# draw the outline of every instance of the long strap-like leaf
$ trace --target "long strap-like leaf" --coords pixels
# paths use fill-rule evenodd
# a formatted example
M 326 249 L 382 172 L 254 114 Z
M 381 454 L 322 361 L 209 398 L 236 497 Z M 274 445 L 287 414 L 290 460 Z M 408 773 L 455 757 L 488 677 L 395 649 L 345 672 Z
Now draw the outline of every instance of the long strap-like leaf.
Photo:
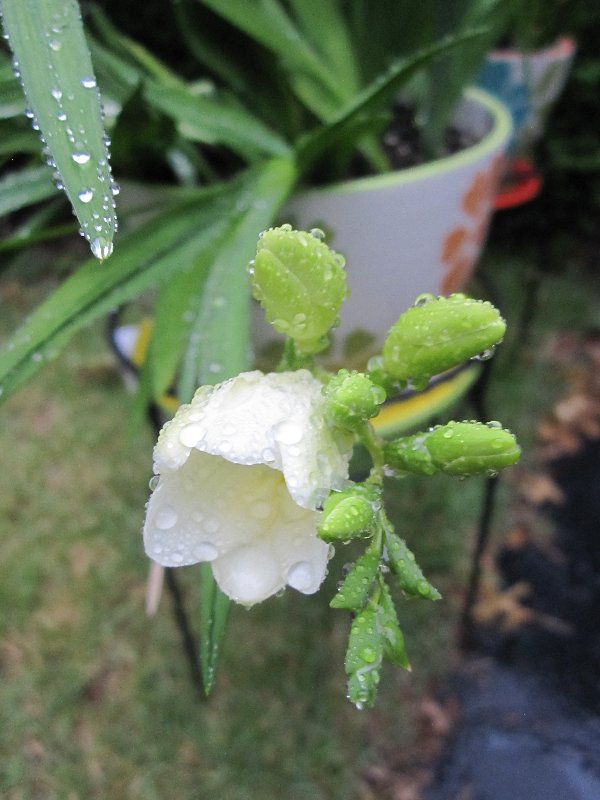
M 96 260 L 90 260 L 53 292 L 20 327 L 0 351 L 0 401 L 9 396 L 41 367 L 50 358 L 58 354 L 75 332 L 91 321 L 183 268 L 203 250 L 210 249 L 227 228 L 229 209 L 238 189 L 235 184 L 218 192 L 210 191 L 199 192 L 195 198 L 180 204 L 147 223 L 123 240 L 118 252 L 99 270 Z
M 292 188 L 296 179 L 295 165 L 289 157 L 272 159 L 252 171 L 238 202 L 238 209 L 213 263 L 206 282 L 189 338 L 179 385 L 180 399 L 188 401 L 193 388 L 200 383 L 215 383 L 230 377 L 248 368 L 250 356 L 249 343 L 249 314 L 250 292 L 246 267 L 255 250 L 258 233 L 270 225 Z M 205 565 L 201 574 L 200 652 L 201 668 L 206 695 L 211 691 L 226 629 L 230 600 L 217 588 L 209 565 Z
M 102 260 L 110 255 L 116 226 L 112 182 L 106 138 L 102 122 L 100 98 L 76 0 L 0 0 L 4 28 L 15 57 L 15 68 L 20 76 L 35 128 L 39 128 L 48 164 L 54 169 L 57 185 L 65 190 L 80 224 L 82 233 L 89 242 L 94 255 Z

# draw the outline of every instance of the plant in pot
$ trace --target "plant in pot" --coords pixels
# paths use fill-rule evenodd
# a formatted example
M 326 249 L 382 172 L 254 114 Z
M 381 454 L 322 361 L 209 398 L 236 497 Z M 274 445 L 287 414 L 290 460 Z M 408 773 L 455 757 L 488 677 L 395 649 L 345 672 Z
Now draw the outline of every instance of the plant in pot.
M 43 16 L 33 13 L 35 3 L 1 0 L 3 20 L 36 125 L 45 138 L 47 158 L 55 167 L 57 180 L 68 196 L 95 257 L 66 278 L 19 327 L 0 354 L 0 394 L 4 400 L 61 350 L 74 332 L 99 316 L 155 287 L 154 324 L 140 383 L 138 409 L 174 384 L 179 402 L 189 403 L 197 386 L 220 383 L 249 368 L 249 296 L 246 267 L 254 252 L 257 232 L 269 227 L 301 185 L 327 167 L 327 181 L 339 178 L 350 164 L 367 164 L 383 173 L 389 168 L 379 144 L 393 96 L 413 78 L 412 93 L 427 118 L 425 139 L 434 153 L 445 125 L 435 116 L 446 104 L 450 113 L 449 93 L 437 99 L 442 76 L 449 74 L 458 98 L 465 76 L 477 63 L 475 44 L 484 42 L 491 31 L 472 31 L 490 2 L 444 4 L 444 9 L 456 8 L 456 18 L 446 24 L 455 37 L 437 41 L 447 28 L 416 25 L 418 5 L 411 10 L 415 18 L 393 15 L 390 19 L 415 25 L 404 56 L 375 66 L 362 77 L 354 73 L 358 63 L 350 32 L 367 44 L 363 26 L 366 4 L 255 2 L 251 3 L 209 3 L 213 10 L 237 15 L 233 21 L 258 42 L 254 55 L 244 49 L 241 70 L 223 56 L 233 48 L 214 47 L 219 37 L 204 39 L 184 15 L 197 4 L 175 7 L 191 51 L 213 65 L 214 83 L 199 82 L 186 61 L 180 72 L 154 58 L 145 48 L 121 35 L 101 13 L 95 12 L 90 61 L 75 2 L 46 0 Z M 32 136 L 17 120 L 25 104 L 5 58 L 2 100 L 13 139 L 5 145 L 9 165 L 1 188 L 6 210 L 19 213 L 9 221 L 4 249 L 32 254 L 23 248 L 64 232 L 64 226 L 55 224 L 56 208 L 37 210 L 34 204 L 46 197 L 54 204 L 57 194 L 46 168 L 31 170 Z M 150 193 L 147 184 L 122 188 L 122 231 L 112 254 L 116 220 L 111 201 L 115 190 L 110 174 L 99 106 L 98 85 L 104 98 L 105 120 L 114 142 L 116 161 L 140 171 L 140 150 L 167 165 L 179 184 Z M 227 599 L 216 591 L 209 572 L 204 574 L 202 634 L 207 675 L 214 667 L 227 614 Z M 480 143 L 487 160 L 461 191 L 466 213 L 476 218 L 478 237 L 483 227 L 479 208 L 489 203 L 493 155 Z M 401 298 L 398 285 L 383 273 L 388 261 L 411 261 L 410 247 L 403 243 L 383 260 L 374 253 L 369 268 L 387 294 L 395 294 L 395 316 L 415 298 Z M 445 246 L 455 259 L 473 242 L 454 220 Z M 378 320 L 383 315 L 376 300 L 371 301 L 370 315 Z M 135 205 L 151 218 L 140 223 L 134 216 Z M 342 80 L 344 61 L 348 61 L 347 80 Z M 371 54 L 376 63 L 383 52 L 378 49 Z M 464 55 L 454 64 L 454 56 L 465 47 Z M 261 84 L 261 67 L 270 80 Z M 381 18 L 382 37 L 389 20 Z M 247 80 L 257 96 L 245 90 Z M 35 209 L 23 222 L 25 209 Z
M 324 228 L 330 243 L 346 256 L 352 266 L 347 314 L 337 333 L 337 345 L 358 328 L 380 341 L 395 318 L 397 305 L 405 306 L 420 292 L 446 293 L 464 288 L 478 259 L 491 211 L 502 152 L 509 135 L 510 124 L 503 108 L 485 93 L 465 90 L 502 25 L 507 3 L 474 0 L 378 3 L 376 14 L 367 2 L 283 3 L 256 3 L 253 16 L 247 13 L 248 3 L 202 0 L 220 19 L 208 19 L 208 25 L 226 22 L 227 35 L 236 37 L 237 47 L 209 48 L 205 26 L 202 42 L 190 19 L 187 34 L 194 37 L 198 53 L 215 75 L 219 75 L 256 112 L 285 135 L 292 135 L 303 155 L 303 137 L 316 120 L 326 126 L 341 109 L 386 72 L 394 58 L 424 49 L 450 35 L 465 37 L 462 42 L 421 67 L 402 88 L 402 96 L 356 117 L 352 127 L 330 141 L 323 136 L 317 153 L 281 216 L 303 228 Z M 248 76 L 248 51 L 255 54 L 254 69 Z

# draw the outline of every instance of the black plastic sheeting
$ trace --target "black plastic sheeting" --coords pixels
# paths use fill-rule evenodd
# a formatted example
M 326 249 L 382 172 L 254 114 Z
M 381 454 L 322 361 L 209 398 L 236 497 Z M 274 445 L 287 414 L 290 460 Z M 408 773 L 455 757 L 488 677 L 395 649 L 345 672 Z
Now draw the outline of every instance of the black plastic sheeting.
M 434 780 L 425 796 L 426 800 L 586 800 L 600 799 L 600 440 L 586 441 L 577 453 L 549 464 L 549 472 L 564 494 L 565 503 L 545 509 L 553 526 L 553 555 L 532 543 L 519 549 L 501 551 L 497 561 L 505 588 L 525 581 L 532 591 L 522 603 L 561 622 L 557 629 L 531 622 L 507 634 L 495 628 L 478 629 L 478 656 L 465 662 L 461 670 L 449 682 L 448 691 L 457 697 L 461 708 L 460 721 L 436 769 Z

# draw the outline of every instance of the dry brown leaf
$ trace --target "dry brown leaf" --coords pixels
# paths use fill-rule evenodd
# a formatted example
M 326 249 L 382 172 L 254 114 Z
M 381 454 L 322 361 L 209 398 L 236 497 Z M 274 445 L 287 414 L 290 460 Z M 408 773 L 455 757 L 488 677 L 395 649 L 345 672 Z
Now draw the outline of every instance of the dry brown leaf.
M 563 493 L 559 486 L 549 475 L 541 473 L 532 473 L 523 475 L 519 488 L 519 492 L 522 497 L 529 502 L 535 505 L 540 505 L 546 503 L 551 503 L 557 505 L 564 503 L 565 498 Z
M 476 620 L 482 624 L 499 623 L 501 630 L 508 632 L 515 630 L 533 619 L 535 615 L 534 610 L 521 605 L 521 601 L 530 594 L 531 588 L 529 584 L 523 582 L 519 582 L 503 591 L 497 591 L 488 586 L 483 598 L 474 606 L 473 615 Z

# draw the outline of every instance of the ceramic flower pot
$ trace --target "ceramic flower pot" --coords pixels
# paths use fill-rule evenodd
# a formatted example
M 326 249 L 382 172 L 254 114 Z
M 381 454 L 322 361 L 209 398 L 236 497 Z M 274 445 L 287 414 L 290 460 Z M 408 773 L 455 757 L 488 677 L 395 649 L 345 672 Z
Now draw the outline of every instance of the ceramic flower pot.
M 292 198 L 282 214 L 282 220 L 304 229 L 321 228 L 327 233 L 327 243 L 346 257 L 350 297 L 342 307 L 341 324 L 335 331 L 335 353 L 349 334 L 358 330 L 367 331 L 379 345 L 396 319 L 421 293 L 448 294 L 463 288 L 471 275 L 482 247 L 490 218 L 503 153 L 511 133 L 510 115 L 501 103 L 480 90 L 468 90 L 453 121 L 458 128 L 470 130 L 478 140 L 477 144 L 460 152 L 427 164 L 392 173 L 345 182 L 323 189 L 307 191 Z
M 551 46 L 531 53 L 525 53 L 518 50 L 494 50 L 488 55 L 477 80 L 478 85 L 503 101 L 510 111 L 513 119 L 513 136 L 509 148 L 511 157 L 516 158 L 526 156 L 535 142 L 541 138 L 549 111 L 564 88 L 576 51 L 575 41 L 569 37 L 563 37 Z

